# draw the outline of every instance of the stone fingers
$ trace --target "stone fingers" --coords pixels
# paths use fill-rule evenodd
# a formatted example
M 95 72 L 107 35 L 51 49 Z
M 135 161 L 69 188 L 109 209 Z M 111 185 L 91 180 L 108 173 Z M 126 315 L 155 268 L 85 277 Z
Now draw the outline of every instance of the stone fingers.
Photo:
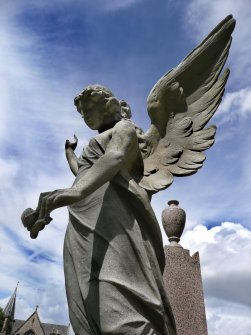
M 51 192 L 45 192 L 40 194 L 38 205 L 36 211 L 40 213 L 37 220 L 30 230 L 30 236 L 31 238 L 35 238 L 38 236 L 39 232 L 40 231 L 44 229 L 45 225 L 49 224 L 52 220 L 50 216 L 50 212 L 54 209 L 54 200 L 57 195 L 58 191 L 55 191 Z

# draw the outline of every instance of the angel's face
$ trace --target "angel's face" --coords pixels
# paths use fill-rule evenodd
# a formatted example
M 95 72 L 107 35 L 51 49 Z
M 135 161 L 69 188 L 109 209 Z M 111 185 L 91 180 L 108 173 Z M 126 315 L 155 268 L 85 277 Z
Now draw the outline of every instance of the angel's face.
M 110 128 L 111 127 L 118 121 L 118 111 L 111 106 L 110 104 L 97 102 L 97 101 L 89 99 L 90 100 L 86 101 L 79 100 L 77 107 L 78 112 L 80 113 L 86 124 L 89 128 L 93 130 L 97 130 L 100 132 Z
M 92 101 L 88 101 L 83 104 L 81 100 L 80 100 L 78 105 L 77 108 L 78 110 L 85 122 L 88 127 L 93 130 L 99 130 L 103 125 L 105 117 L 104 116 L 104 110 L 103 106 Z

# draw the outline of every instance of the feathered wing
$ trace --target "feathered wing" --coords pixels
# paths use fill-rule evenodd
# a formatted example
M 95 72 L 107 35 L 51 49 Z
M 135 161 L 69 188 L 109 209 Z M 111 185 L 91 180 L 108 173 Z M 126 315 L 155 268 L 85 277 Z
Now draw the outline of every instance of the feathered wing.
M 146 141 L 151 148 L 150 155 L 144 159 L 144 175 L 140 183 L 142 187 L 151 192 L 155 193 L 170 186 L 173 181 L 173 176 L 186 176 L 194 174 L 203 164 L 205 157 L 203 151 L 211 147 L 214 142 L 216 127 L 212 126 L 204 128 L 217 109 L 221 101 L 229 74 L 228 69 L 220 76 L 223 67 L 226 61 L 231 43 L 231 34 L 235 26 L 235 21 L 232 16 L 228 16 L 176 67 L 160 78 L 151 91 L 148 97 L 148 111 L 152 124 L 145 136 Z

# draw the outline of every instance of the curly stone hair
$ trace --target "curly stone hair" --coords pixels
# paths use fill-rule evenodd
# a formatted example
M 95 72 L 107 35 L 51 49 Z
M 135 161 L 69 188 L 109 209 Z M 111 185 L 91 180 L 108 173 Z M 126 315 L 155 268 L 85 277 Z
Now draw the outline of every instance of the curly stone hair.
M 113 114 L 119 120 L 122 118 L 127 119 L 131 118 L 131 110 L 129 105 L 124 100 L 120 100 L 116 99 L 114 95 L 110 90 L 105 87 L 101 85 L 95 84 L 97 85 L 90 85 L 85 88 L 74 100 L 74 105 L 78 107 L 79 101 L 84 103 L 90 100 L 94 101 L 95 103 L 100 104 L 104 106 L 104 114 L 107 115 Z

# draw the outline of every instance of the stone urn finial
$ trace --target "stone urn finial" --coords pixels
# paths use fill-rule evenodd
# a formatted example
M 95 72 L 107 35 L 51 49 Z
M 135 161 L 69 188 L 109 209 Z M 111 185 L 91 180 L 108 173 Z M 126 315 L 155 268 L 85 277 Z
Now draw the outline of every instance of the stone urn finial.
M 165 208 L 162 213 L 162 223 L 165 231 L 168 237 L 168 239 L 170 243 L 170 245 L 175 246 L 180 246 L 179 244 L 180 238 L 183 232 L 185 225 L 186 218 L 186 214 L 184 210 L 178 206 L 179 202 L 176 200 L 169 200 L 168 203 L 169 207 Z

